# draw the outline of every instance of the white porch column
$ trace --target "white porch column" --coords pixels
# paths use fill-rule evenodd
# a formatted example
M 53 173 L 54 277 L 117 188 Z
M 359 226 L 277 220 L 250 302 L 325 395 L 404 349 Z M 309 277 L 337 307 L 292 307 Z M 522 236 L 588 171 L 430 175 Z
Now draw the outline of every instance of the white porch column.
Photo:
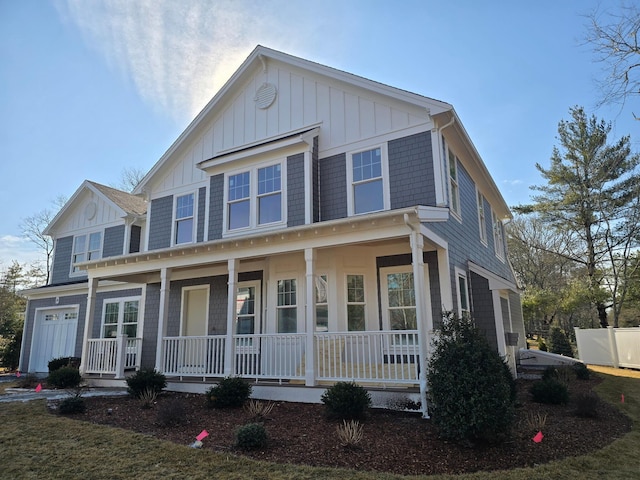
M 170 281 L 172 272 L 170 268 L 161 268 L 161 275 L 160 298 L 159 304 L 158 323 L 156 354 L 155 369 L 160 372 L 163 372 L 164 344 L 163 340 L 167 333 L 167 322 L 169 306 Z
M 412 262 L 415 294 L 417 326 L 418 334 L 420 363 L 419 380 L 422 414 L 423 418 L 428 418 L 426 389 L 427 391 L 427 381 L 426 376 L 428 344 L 427 327 L 426 323 L 428 318 L 427 311 L 425 286 L 424 261 L 423 253 L 424 241 L 423 236 L 413 229 L 410 235 L 410 242 L 412 253 Z
M 116 359 L 116 368 L 115 379 L 121 379 L 125 378 L 124 372 L 125 368 L 127 343 L 128 335 L 124 334 L 120 334 L 117 336 Z
M 507 355 L 507 348 L 506 344 L 504 326 L 504 322 L 501 304 L 501 298 L 500 291 L 496 289 L 491 290 L 494 309 L 494 313 L 498 350 L 499 354 L 503 357 Z
M 91 332 L 93 328 L 93 322 L 95 310 L 96 297 L 96 293 L 98 286 L 99 279 L 90 276 L 88 282 L 88 289 L 86 310 L 82 349 L 80 370 L 80 374 L 83 375 L 86 369 L 88 350 L 88 341 L 91 336 Z
M 235 343 L 233 338 L 234 332 L 234 327 L 236 315 L 236 299 L 237 293 L 238 271 L 239 259 L 228 259 L 228 272 L 229 278 L 228 283 L 227 322 L 224 367 L 224 376 L 227 377 L 233 375 L 235 368 Z
M 315 283 L 315 266 L 316 254 L 315 249 L 311 248 L 305 249 L 306 277 L 306 348 L 305 377 L 305 384 L 308 386 L 315 386 L 315 352 L 314 337 L 316 322 L 316 306 Z

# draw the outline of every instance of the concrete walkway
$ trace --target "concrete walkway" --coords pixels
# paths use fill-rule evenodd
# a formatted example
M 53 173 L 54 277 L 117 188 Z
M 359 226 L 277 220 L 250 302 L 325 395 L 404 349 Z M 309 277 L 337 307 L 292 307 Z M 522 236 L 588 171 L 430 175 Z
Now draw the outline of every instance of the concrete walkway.
M 15 388 L 9 388 L 5 390 L 5 394 L 0 395 L 0 403 L 13 402 L 25 402 L 33 400 L 59 400 L 73 395 L 65 390 L 42 389 L 39 393 L 33 389 Z M 82 397 L 105 396 L 118 396 L 127 395 L 126 388 L 90 388 L 82 390 Z

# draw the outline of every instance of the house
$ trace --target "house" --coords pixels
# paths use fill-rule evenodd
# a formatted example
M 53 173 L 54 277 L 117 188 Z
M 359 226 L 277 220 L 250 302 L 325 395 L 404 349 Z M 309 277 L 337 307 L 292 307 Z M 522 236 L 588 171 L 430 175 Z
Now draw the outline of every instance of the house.
M 120 384 L 128 371 L 148 367 L 164 372 L 174 390 L 202 391 L 222 376 L 239 375 L 255 381 L 254 393 L 264 398 L 318 401 L 324 385 L 343 380 L 356 381 L 382 396 L 405 392 L 425 399 L 425 361 L 444 310 L 469 315 L 515 371 L 515 351 L 526 344 L 520 299 L 506 252 L 503 222 L 511 217 L 509 210 L 452 105 L 263 47 L 259 45 L 149 172 L 131 195 L 86 180 L 47 228 L 55 243 L 53 274 L 48 286 L 29 291 L 21 364 L 23 371 L 43 372 L 50 357 L 73 355 L 80 357 L 82 374 L 96 385 Z

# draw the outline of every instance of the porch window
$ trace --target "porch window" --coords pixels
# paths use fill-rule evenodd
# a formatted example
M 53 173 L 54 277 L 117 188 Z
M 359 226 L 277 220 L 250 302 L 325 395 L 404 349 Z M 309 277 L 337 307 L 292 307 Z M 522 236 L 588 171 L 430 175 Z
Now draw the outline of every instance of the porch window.
M 503 227 L 502 223 L 495 212 L 492 210 L 492 218 L 493 232 L 494 246 L 495 254 L 499 259 L 504 260 L 505 253 L 505 249 L 503 231 Z
M 108 300 L 104 302 L 103 311 L 103 317 L 102 338 L 114 338 L 119 334 L 125 334 L 130 338 L 137 338 L 137 331 L 139 311 L 139 299 L 119 299 L 117 300 Z
M 466 273 L 460 269 L 456 268 L 457 286 L 457 296 L 459 308 L 458 311 L 460 317 L 467 318 L 470 316 L 470 306 L 468 291 L 468 281 Z
M 451 211 L 459 218 L 461 217 L 460 198 L 458 178 L 458 159 L 449 148 L 448 150 L 449 165 L 450 207 Z
M 277 285 L 277 329 L 278 333 L 297 333 L 297 292 L 296 279 L 288 279 L 286 280 L 278 280 Z
M 255 334 L 256 298 L 256 286 L 247 286 L 245 287 L 239 287 L 237 293 L 236 302 L 237 324 L 236 333 L 241 335 L 246 334 Z
M 316 297 L 315 301 L 316 309 L 316 331 L 320 331 L 324 332 L 328 331 L 328 282 L 327 275 L 320 275 L 315 278 L 315 285 Z
M 194 237 L 194 193 L 189 194 L 176 197 L 175 216 L 175 228 L 174 243 L 177 244 L 189 243 L 193 241 Z
M 388 198 L 388 168 L 386 156 L 386 145 L 364 151 L 354 152 L 349 155 L 348 180 L 350 187 L 348 198 L 348 209 L 350 215 L 360 214 L 385 210 L 390 208 Z
M 413 274 L 412 272 L 399 272 L 397 273 L 390 273 L 386 275 L 388 302 L 388 311 L 390 326 L 391 330 L 417 330 L 416 303 Z
M 236 230 L 266 226 L 280 223 L 284 220 L 283 191 L 283 168 L 281 163 L 256 168 L 228 176 L 226 194 L 227 198 L 226 221 L 226 230 L 230 232 Z
M 365 300 L 364 279 L 364 275 L 347 275 L 347 325 L 349 331 L 365 331 Z
M 483 244 L 487 245 L 487 234 L 486 219 L 484 203 L 484 196 L 477 190 L 477 203 L 478 211 L 479 233 L 480 239 Z
M 99 259 L 101 257 L 102 241 L 102 232 L 95 232 L 87 235 L 79 235 L 74 238 L 72 262 L 72 273 L 76 273 L 82 271 L 75 265 L 81 262 Z

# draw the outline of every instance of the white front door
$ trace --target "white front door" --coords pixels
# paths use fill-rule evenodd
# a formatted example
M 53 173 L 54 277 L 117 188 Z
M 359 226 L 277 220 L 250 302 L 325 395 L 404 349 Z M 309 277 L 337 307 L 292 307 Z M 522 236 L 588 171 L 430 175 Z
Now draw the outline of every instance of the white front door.
M 37 310 L 36 312 L 29 367 L 29 372 L 48 372 L 48 362 L 54 358 L 75 356 L 76 337 L 78 320 L 78 307 L 64 307 L 66 308 L 47 309 Z
M 208 333 L 207 329 L 209 304 L 209 285 L 203 285 L 205 286 L 187 287 L 183 288 L 182 319 L 181 336 L 204 336 Z

